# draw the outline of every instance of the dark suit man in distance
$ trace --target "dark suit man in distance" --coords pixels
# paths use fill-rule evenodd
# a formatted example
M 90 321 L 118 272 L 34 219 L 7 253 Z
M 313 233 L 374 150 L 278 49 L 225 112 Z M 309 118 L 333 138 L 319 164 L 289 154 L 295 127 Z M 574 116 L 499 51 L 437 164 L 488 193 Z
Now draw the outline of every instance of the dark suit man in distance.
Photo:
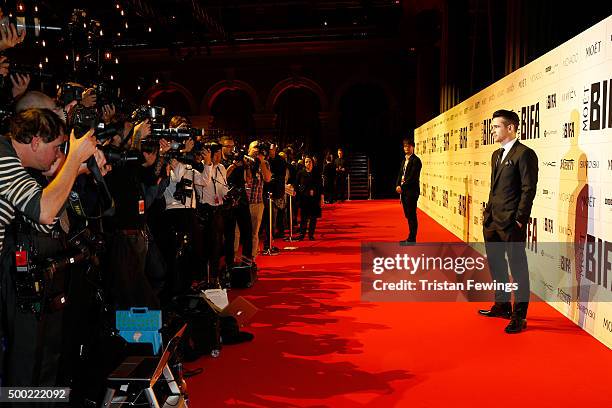
M 422 166 L 421 160 L 414 154 L 414 141 L 407 139 L 403 139 L 403 148 L 405 157 L 401 165 L 396 184 L 396 192 L 400 194 L 400 197 L 405 216 L 408 222 L 409 232 L 408 239 L 399 242 L 403 245 L 409 245 L 416 242 L 418 223 L 416 212 L 418 199 L 420 195 L 420 173 Z
M 530 293 L 529 272 L 525 250 L 526 232 L 526 225 L 529 221 L 538 179 L 538 158 L 534 151 L 516 139 L 519 117 L 514 111 L 498 110 L 493 114 L 492 127 L 495 142 L 499 143 L 503 148 L 493 152 L 491 160 L 492 166 L 491 185 L 488 203 L 484 211 L 483 231 L 490 271 L 493 279 L 498 282 L 509 283 L 508 264 L 514 282 L 519 285 L 514 294 L 514 307 L 511 306 L 511 293 L 502 290 L 495 293 L 495 303 L 490 310 L 479 310 L 480 315 L 492 317 L 512 318 L 504 332 L 511 334 L 519 333 L 526 328 L 526 317 Z M 505 254 L 510 262 L 506 262 Z

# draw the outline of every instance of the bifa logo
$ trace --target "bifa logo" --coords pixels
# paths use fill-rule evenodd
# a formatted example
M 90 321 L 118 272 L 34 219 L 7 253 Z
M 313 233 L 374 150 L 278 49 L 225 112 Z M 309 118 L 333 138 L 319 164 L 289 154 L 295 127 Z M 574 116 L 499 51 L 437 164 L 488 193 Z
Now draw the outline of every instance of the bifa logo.
M 574 128 L 574 122 L 568 122 L 563 125 L 563 138 L 573 138 L 575 137 Z
M 529 221 L 526 227 L 527 238 L 526 243 L 526 248 L 537 254 L 537 218 L 530 217 Z
M 481 145 L 489 145 L 494 144 L 494 137 L 492 131 L 492 119 L 485 119 L 482 123 L 482 137 L 481 141 L 482 141 Z
M 521 140 L 535 139 L 540 137 L 539 107 L 539 102 L 534 105 L 525 106 L 521 108 Z
M 468 127 L 464 127 L 459 129 L 459 149 L 464 149 L 468 147 L 468 136 L 467 138 L 468 132 Z
M 448 208 L 449 200 L 449 195 L 448 190 L 443 190 L 442 199 L 442 201 L 443 207 Z
M 608 128 L 612 128 L 611 92 L 609 92 L 610 80 L 593 83 L 584 89 L 583 94 L 582 131 L 586 131 L 590 130 L 593 131 L 602 130 Z
M 560 260 L 560 269 L 565 272 L 567 273 L 571 273 L 571 262 L 570 258 L 561 255 Z
M 467 217 L 467 201 L 466 196 L 460 195 L 458 195 L 458 199 L 459 215 L 463 216 L 464 218 Z
M 552 233 L 554 232 L 553 221 L 553 220 L 548 218 L 544 218 L 544 231 L 547 232 Z
M 443 151 L 448 151 L 450 146 L 450 132 L 449 134 L 448 132 L 443 134 Z
M 551 109 L 556 107 L 556 93 L 552 94 L 547 96 L 546 105 L 547 109 Z

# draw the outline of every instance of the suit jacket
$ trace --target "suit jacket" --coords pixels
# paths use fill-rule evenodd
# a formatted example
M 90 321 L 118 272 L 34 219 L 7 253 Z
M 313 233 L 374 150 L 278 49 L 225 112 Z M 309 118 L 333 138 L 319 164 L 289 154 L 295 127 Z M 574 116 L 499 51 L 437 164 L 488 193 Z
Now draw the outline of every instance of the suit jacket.
M 505 229 L 512 225 L 517 221 L 523 225 L 528 223 L 536 191 L 538 178 L 538 158 L 534 151 L 517 140 L 504 159 L 495 172 L 495 164 L 499 159 L 500 149 L 493 152 L 491 159 L 491 185 L 488 203 L 484 211 L 484 224 L 494 228 Z
M 404 166 L 406 159 L 403 159 L 397 179 L 396 186 L 400 186 L 403 194 L 412 197 L 418 197 L 420 194 L 420 173 L 422 166 L 421 160 L 414 154 L 412 154 L 404 171 Z M 401 181 L 403 176 L 403 182 Z

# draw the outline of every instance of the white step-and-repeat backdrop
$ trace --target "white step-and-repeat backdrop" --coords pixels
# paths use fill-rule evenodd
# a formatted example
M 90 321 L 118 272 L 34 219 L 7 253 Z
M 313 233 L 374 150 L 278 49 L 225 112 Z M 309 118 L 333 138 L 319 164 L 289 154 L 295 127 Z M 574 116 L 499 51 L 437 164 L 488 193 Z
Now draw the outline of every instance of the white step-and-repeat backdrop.
M 612 348 L 612 16 L 466 100 L 415 130 L 416 152 L 423 162 L 419 208 L 466 242 L 483 242 L 482 213 L 490 191 L 491 153 L 498 148 L 491 135 L 491 116 L 496 109 L 509 109 L 517 112 L 521 120 L 519 130 L 521 142 L 534 149 L 539 159 L 539 176 L 538 187 L 528 231 L 527 251 L 530 267 L 532 292 L 544 299 L 606 345 Z

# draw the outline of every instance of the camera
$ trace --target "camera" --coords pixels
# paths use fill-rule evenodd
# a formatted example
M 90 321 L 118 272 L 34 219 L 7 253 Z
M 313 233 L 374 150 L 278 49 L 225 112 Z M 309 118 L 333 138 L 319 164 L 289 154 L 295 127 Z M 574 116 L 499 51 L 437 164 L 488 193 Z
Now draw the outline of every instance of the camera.
M 102 238 L 85 228 L 68 240 L 69 248 L 66 252 L 57 256 L 38 260 L 29 259 L 27 255 L 23 256 L 24 251 L 19 249 L 16 253 L 16 264 L 15 283 L 17 304 L 20 310 L 25 313 L 41 313 L 43 301 L 48 301 L 51 308 L 61 308 L 66 304 L 63 294 L 46 300 L 44 295 L 48 295 L 47 286 L 53 279 L 56 274 L 63 271 L 71 265 L 77 265 L 87 262 L 98 263 L 97 256 L 105 250 L 105 244 Z
M 176 187 L 173 198 L 185 205 L 188 197 L 191 198 L 193 193 L 193 181 L 189 179 L 183 178 L 176 184 Z
M 0 21 L 0 29 L 9 30 L 9 24 L 15 25 L 18 35 L 25 31 L 26 33 L 26 38 L 37 38 L 44 31 L 58 32 L 63 31 L 61 27 L 42 25 L 40 20 L 38 17 L 29 15 L 20 15 L 14 16 L 8 15 L 10 16 L 4 16 Z
M 85 90 L 83 86 L 77 84 L 69 83 L 65 83 L 61 85 L 61 86 L 58 92 L 58 102 L 63 106 L 69 105 L 68 104 L 73 101 L 82 101 L 82 95 Z
M 101 149 L 105 157 L 107 164 L 115 165 L 124 163 L 132 161 L 136 161 L 140 160 L 140 156 L 137 151 L 129 150 L 124 150 L 112 145 L 104 145 Z
M 257 145 L 255 146 L 258 150 L 259 154 L 262 154 L 266 159 L 269 155 L 269 151 L 271 147 L 271 143 L 262 141 L 259 141 Z
M 143 122 L 145 120 L 149 119 L 153 123 L 160 123 L 165 116 L 165 108 L 156 106 L 142 105 L 144 106 L 137 107 L 132 113 L 131 117 L 131 121 L 135 123 Z
M 95 107 L 88 108 L 82 105 L 78 104 L 70 111 L 67 120 L 68 129 L 74 129 L 75 135 L 78 138 L 82 137 L 88 131 L 93 128 L 94 130 L 94 134 L 99 142 L 102 143 L 123 131 L 123 127 L 121 123 L 114 123 L 106 124 L 100 120 L 100 115 Z

